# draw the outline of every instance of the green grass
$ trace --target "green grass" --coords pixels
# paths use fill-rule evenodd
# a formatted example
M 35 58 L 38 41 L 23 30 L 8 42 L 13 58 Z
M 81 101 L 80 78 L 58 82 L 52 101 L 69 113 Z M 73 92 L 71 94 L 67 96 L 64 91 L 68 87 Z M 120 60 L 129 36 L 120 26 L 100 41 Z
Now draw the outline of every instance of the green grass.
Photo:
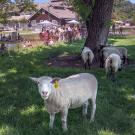
M 64 54 L 79 54 L 81 49 L 83 45 L 83 41 L 79 41 L 70 45 L 66 44 L 57 45 L 53 47 L 38 47 L 31 50 L 23 50 L 12 52 L 12 57 L 10 58 L 7 56 L 0 57 L 0 135 L 60 135 L 64 134 L 71 135 L 135 135 L 135 99 L 131 96 L 135 94 L 135 69 L 133 66 L 125 67 L 123 71 L 118 73 L 118 80 L 114 83 L 106 79 L 104 69 L 95 68 L 90 70 L 85 71 L 84 69 L 72 68 L 58 68 L 48 67 L 44 65 L 44 61 L 51 57 Z M 68 120 L 68 126 L 69 130 L 66 134 L 62 132 L 61 124 L 60 115 L 56 115 L 55 123 L 53 131 L 49 131 L 48 125 L 49 121 L 49 115 L 44 107 L 44 104 L 38 92 L 37 86 L 30 81 L 28 77 L 32 76 L 37 77 L 45 75 L 61 77 L 65 77 L 79 72 L 88 72 L 92 73 L 97 77 L 99 84 L 98 92 L 97 97 L 97 108 L 96 112 L 95 121 L 90 124 L 88 120 L 82 118 L 81 112 L 81 108 L 75 109 L 69 111 Z M 129 50 L 129 57 L 133 59 L 135 56 L 134 52 L 135 48 L 135 37 L 131 37 L 117 38 L 113 37 L 109 39 L 109 42 L 127 47 Z M 89 115 L 90 113 L 91 106 L 89 109 Z
M 111 37 L 109 40 L 110 43 L 115 44 L 119 46 L 123 46 L 127 48 L 130 53 L 129 52 L 129 56 L 132 58 L 135 58 L 135 54 L 133 50 L 135 50 L 135 36 L 131 35 L 133 36 L 129 36 L 125 37 L 126 36 L 122 37 Z

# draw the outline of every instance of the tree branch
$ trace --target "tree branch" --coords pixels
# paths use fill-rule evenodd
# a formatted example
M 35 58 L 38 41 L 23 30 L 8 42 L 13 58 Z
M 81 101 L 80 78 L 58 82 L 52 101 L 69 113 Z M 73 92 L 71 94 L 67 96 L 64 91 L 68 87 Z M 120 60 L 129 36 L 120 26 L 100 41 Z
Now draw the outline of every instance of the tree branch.
M 93 5 L 93 0 L 82 0 L 85 5 L 86 3 L 86 6 L 88 6 L 92 7 Z

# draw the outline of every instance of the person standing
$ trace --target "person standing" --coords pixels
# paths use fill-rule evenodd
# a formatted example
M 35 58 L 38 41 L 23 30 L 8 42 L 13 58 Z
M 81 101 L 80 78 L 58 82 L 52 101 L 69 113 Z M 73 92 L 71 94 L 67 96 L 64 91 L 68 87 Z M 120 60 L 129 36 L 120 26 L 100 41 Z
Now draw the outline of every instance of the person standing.
M 115 22 L 112 26 L 112 31 L 115 36 Z
M 73 31 L 71 27 L 69 25 L 68 30 L 68 43 L 72 43 L 73 33 Z
M 119 33 L 122 37 L 123 33 L 123 27 L 121 25 L 119 28 Z
M 48 47 L 50 38 L 49 30 L 45 30 L 43 36 L 44 34 L 44 42 Z

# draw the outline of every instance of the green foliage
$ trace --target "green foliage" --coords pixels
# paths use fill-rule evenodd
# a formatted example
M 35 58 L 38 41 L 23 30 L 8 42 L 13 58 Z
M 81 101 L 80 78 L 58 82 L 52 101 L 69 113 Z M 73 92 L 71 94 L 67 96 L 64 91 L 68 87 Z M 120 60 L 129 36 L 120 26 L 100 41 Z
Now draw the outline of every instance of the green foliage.
M 114 3 L 113 13 L 118 20 L 120 19 L 124 20 L 132 18 L 132 20 L 135 12 L 135 4 L 133 4 L 127 0 L 115 0 Z M 90 6 L 86 6 L 83 1 L 84 0 L 69 0 L 70 4 L 72 4 L 76 11 L 80 16 L 83 19 L 81 20 L 86 20 L 87 16 L 90 14 L 91 10 Z
M 91 8 L 85 5 L 82 0 L 69 0 L 70 2 L 73 6 L 75 10 L 80 16 L 81 18 L 80 19 L 84 21 L 85 20 L 86 20 L 88 15 L 90 14 L 91 10 Z
M 7 18 L 9 15 L 8 16 L 8 11 L 10 11 L 10 7 L 11 1 L 9 0 L 1 0 L 0 3 L 0 23 L 2 23 L 3 24 L 7 22 Z
M 113 23 L 110 19 L 110 21 L 105 21 L 105 26 L 109 28 L 112 24 Z
M 23 12 L 36 10 L 36 5 L 35 5 L 33 0 L 16 0 L 15 3 L 11 2 L 11 0 L 1 0 L 0 3 L 0 23 L 4 23 L 3 24 L 7 22 L 7 18 L 9 17 L 9 12 L 12 11 L 16 11 L 13 9 L 17 9 L 18 7 L 19 11 L 17 12 L 22 12 L 23 10 Z
M 36 6 L 34 4 L 34 0 L 15 0 L 16 6 L 19 7 L 20 11 L 25 11 L 23 12 L 27 11 L 31 11 L 36 10 Z
M 126 0 L 116 0 L 114 4 L 114 10 L 113 10 L 117 19 L 120 19 L 124 20 L 132 18 L 134 14 L 135 10 L 135 5 L 130 2 Z
M 135 10 L 133 13 L 133 22 L 135 25 Z

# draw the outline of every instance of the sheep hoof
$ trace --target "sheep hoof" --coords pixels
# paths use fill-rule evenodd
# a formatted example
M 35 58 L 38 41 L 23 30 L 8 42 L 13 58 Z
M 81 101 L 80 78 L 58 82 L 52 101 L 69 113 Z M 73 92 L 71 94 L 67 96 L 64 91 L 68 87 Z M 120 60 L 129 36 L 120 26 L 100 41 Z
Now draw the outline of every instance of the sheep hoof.
M 53 126 L 51 125 L 49 125 L 49 130 L 52 130 L 53 128 Z
M 68 130 L 68 128 L 63 128 L 63 132 L 67 132 Z
M 91 118 L 90 121 L 90 123 L 94 122 L 94 118 Z

